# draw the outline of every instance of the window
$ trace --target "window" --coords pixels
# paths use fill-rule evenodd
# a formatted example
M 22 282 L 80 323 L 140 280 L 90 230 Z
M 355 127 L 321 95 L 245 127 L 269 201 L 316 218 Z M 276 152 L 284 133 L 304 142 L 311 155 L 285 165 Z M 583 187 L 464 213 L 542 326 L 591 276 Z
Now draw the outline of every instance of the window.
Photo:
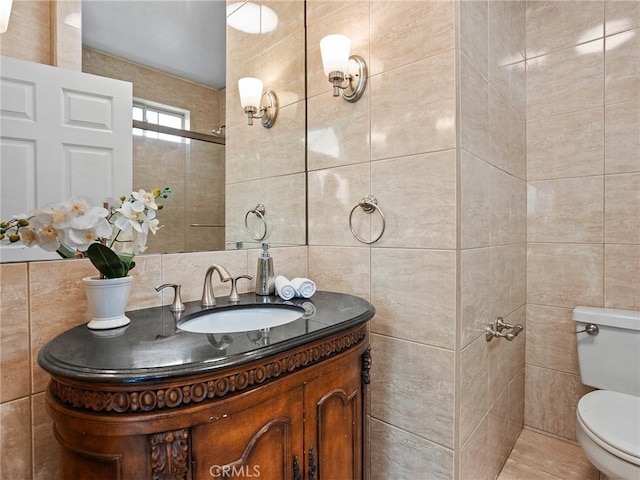
M 184 110 L 173 107 L 138 99 L 134 99 L 132 115 L 133 120 L 138 120 L 157 125 L 169 127 L 184 130 L 189 130 L 189 112 Z M 137 128 L 133 128 L 133 135 L 142 136 L 180 143 L 187 143 L 188 139 L 178 136 Z

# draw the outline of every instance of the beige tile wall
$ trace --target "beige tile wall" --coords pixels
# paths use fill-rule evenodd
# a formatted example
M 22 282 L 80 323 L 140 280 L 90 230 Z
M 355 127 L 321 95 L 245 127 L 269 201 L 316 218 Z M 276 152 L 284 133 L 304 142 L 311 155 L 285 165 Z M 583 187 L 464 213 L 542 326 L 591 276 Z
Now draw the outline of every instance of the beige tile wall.
M 37 353 L 47 342 L 67 329 L 83 324 L 88 320 L 88 310 L 80 278 L 93 274 L 94 270 L 88 260 L 61 260 L 57 261 L 10 264 L 0 264 L 0 477 L 8 479 L 57 479 L 57 450 L 51 422 L 45 411 L 44 391 L 49 377 L 37 364 Z M 136 258 L 136 267 L 132 272 L 134 282 L 127 309 L 132 310 L 168 304 L 172 301 L 172 293 L 160 294 L 155 291 L 154 286 L 167 282 L 182 284 L 182 301 L 200 300 L 205 272 L 209 265 L 217 263 L 225 265 L 234 276 L 245 274 L 255 275 L 258 255 L 257 249 L 225 252 L 202 252 L 185 254 L 149 255 Z M 293 277 L 307 275 L 307 247 L 274 248 L 272 253 L 279 272 Z M 228 286 L 215 282 L 214 287 L 216 295 L 228 295 Z M 256 287 L 251 281 L 238 284 L 241 292 L 251 291 Z
M 51 0 L 52 47 L 53 56 L 52 65 L 71 70 L 82 71 L 82 57 L 81 50 L 82 40 L 81 17 L 82 11 L 81 0 Z
M 439 478 L 492 478 L 498 473 L 522 427 L 524 403 L 524 334 L 513 343 L 485 342 L 484 326 L 500 314 L 510 322 L 525 324 L 526 224 L 524 59 L 525 13 L 523 2 L 461 2 L 459 14 L 457 2 L 386 2 L 360 1 L 333 3 L 312 0 L 307 3 L 308 46 L 309 194 L 309 268 L 320 287 L 365 296 L 376 305 L 377 313 L 371 325 L 374 362 L 371 391 L 371 478 L 408 478 L 417 471 Z M 369 85 L 362 99 L 353 105 L 332 97 L 321 69 L 318 41 L 327 33 L 344 33 L 352 39 L 352 53 L 364 57 L 370 67 Z M 385 213 L 386 229 L 382 238 L 371 247 L 358 243 L 349 230 L 347 219 L 354 204 L 371 192 Z M 356 211 L 353 225 L 365 238 L 378 233 L 379 220 Z M 398 85 L 409 85 L 411 95 L 399 95 Z M 461 51 L 455 49 L 456 33 L 460 34 Z M 477 454 L 493 450 L 493 457 Z
M 575 409 L 578 399 L 589 389 L 580 383 L 571 308 L 580 305 L 640 310 L 640 8 L 638 2 L 608 1 L 527 2 L 527 241 L 527 351 L 525 423 L 533 428 L 575 440 Z
M 260 242 L 251 238 L 245 227 L 245 215 L 259 203 L 264 204 L 267 233 L 264 240 L 272 245 L 303 245 L 306 241 L 306 217 L 305 144 L 306 113 L 305 82 L 305 44 L 304 1 L 300 0 L 260 2 L 277 14 L 278 24 L 274 31 L 252 34 L 239 31 L 227 25 L 226 155 L 227 159 L 226 186 L 225 233 L 227 248 L 234 248 L 236 242 L 257 246 Z M 248 76 L 260 78 L 264 84 L 264 90 L 272 90 L 278 98 L 278 112 L 275 124 L 269 129 L 264 128 L 259 120 L 255 120 L 250 127 L 241 106 L 237 86 L 238 79 Z M 249 227 L 256 237 L 264 233 L 264 227 L 255 215 L 248 214 Z M 231 12 L 229 16 L 239 16 L 252 5 L 243 5 Z
M 458 417 L 460 454 L 459 479 L 493 478 L 498 474 L 517 438 L 523 424 L 525 343 L 526 227 L 525 145 L 524 139 L 525 119 L 524 43 L 525 17 L 524 2 L 492 1 L 460 1 L 460 203 L 460 260 L 460 413 Z M 497 339 L 487 342 L 484 333 L 486 326 L 500 316 L 512 324 L 522 324 L 525 329 L 513 342 Z
M 307 73 L 309 133 L 308 163 L 309 201 L 309 272 L 320 288 L 359 295 L 372 301 L 378 311 L 371 325 L 374 367 L 371 385 L 371 478 L 408 478 L 428 475 L 439 478 L 454 478 L 455 465 L 456 334 L 456 199 L 457 195 L 455 53 L 455 4 L 451 2 L 386 2 L 359 0 L 350 2 L 307 1 Z M 320 39 L 331 32 L 350 36 L 353 54 L 362 56 L 370 68 L 367 88 L 362 98 L 353 105 L 331 95 L 331 85 L 323 74 L 319 46 Z M 350 211 L 367 194 L 375 195 L 386 219 L 386 233 L 371 247 L 358 242 L 351 233 L 348 222 Z M 357 210 L 353 216 L 354 228 L 364 239 L 379 234 L 380 219 Z

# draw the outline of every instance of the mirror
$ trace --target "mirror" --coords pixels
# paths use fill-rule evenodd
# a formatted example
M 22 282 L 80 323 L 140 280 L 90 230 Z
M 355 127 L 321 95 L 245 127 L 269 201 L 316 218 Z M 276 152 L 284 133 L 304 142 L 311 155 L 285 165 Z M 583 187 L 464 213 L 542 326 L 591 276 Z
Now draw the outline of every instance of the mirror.
M 161 223 L 165 225 L 149 242 L 149 254 L 258 247 L 261 242 L 258 238 L 267 230 L 263 241 L 275 245 L 306 245 L 306 174 L 304 1 L 275 2 L 260 6 L 250 3 L 227 4 L 219 0 L 128 1 L 108 0 L 83 0 L 83 71 L 94 74 L 133 82 L 134 104 L 155 121 L 164 114 L 171 116 L 184 113 L 182 129 L 206 135 L 196 139 L 170 138 L 161 133 L 134 129 L 134 189 L 168 185 L 175 190 L 162 213 Z M 278 97 L 279 109 L 276 125 L 269 129 L 263 128 L 258 120 L 250 127 L 241 109 L 236 80 L 247 75 L 262 78 L 266 89 L 274 91 Z M 216 77 L 215 67 L 192 69 L 193 65 L 203 67 L 204 59 L 216 59 L 215 50 L 226 42 L 221 63 L 226 60 L 226 73 Z M 212 132 L 225 125 L 225 146 Z M 264 221 L 254 213 L 257 205 L 264 205 Z M 147 52 L 160 53 L 156 59 L 144 58 Z M 178 55 L 167 62 L 170 54 Z

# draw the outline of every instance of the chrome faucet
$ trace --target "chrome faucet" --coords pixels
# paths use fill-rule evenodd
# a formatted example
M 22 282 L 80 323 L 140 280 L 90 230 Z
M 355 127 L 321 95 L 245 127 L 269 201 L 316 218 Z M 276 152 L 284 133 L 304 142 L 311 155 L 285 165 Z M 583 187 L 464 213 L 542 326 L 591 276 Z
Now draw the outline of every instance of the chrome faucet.
M 201 307 L 211 307 L 216 305 L 216 299 L 213 290 L 211 277 L 214 271 L 218 272 L 219 277 L 222 282 L 226 282 L 232 280 L 232 278 L 228 271 L 223 266 L 217 265 L 213 265 L 207 269 L 204 281 L 201 303 Z

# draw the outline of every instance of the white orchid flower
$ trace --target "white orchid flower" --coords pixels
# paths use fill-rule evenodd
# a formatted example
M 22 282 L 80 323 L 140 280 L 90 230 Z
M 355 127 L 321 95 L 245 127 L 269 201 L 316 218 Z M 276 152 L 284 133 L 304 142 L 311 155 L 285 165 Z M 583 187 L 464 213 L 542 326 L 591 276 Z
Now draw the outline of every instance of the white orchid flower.
M 32 224 L 36 222 L 41 225 L 52 225 L 56 228 L 61 229 L 68 227 L 72 218 L 70 211 L 65 204 L 53 204 L 41 209 L 37 209 L 32 212 L 33 217 L 31 221 Z
M 157 210 L 159 208 L 155 202 L 155 195 L 151 192 L 147 192 L 141 189 L 137 192 L 132 192 L 132 196 L 138 201 L 142 202 L 146 208 L 153 210 Z
M 91 244 L 101 239 L 110 237 L 112 233 L 112 228 L 108 221 L 101 215 L 92 210 L 87 211 L 85 214 L 74 219 L 71 223 L 71 227 L 68 232 L 67 239 L 72 247 L 82 252 L 86 250 Z
M 9 221 L 3 223 L 1 239 L 8 237 L 9 242 L 21 241 L 26 246 L 38 246 L 47 251 L 57 251 L 65 257 L 77 256 L 77 252 L 85 252 L 91 244 L 100 241 L 117 252 L 118 256 L 132 260 L 134 256 L 145 251 L 149 233 L 155 235 L 161 227 L 156 212 L 163 206 L 156 204 L 156 198 L 166 199 L 172 190 L 167 187 L 162 190 L 155 189 L 150 192 L 141 189 L 118 199 L 110 198 L 103 203 L 104 207 L 96 207 L 90 198 L 79 196 L 60 203 L 53 203 L 29 213 L 15 216 Z
M 66 228 L 70 224 L 73 217 L 70 210 L 63 205 L 57 205 L 49 214 L 51 224 L 57 228 L 62 229 Z
M 91 199 L 87 197 L 82 196 L 70 199 L 68 203 L 68 208 L 72 216 L 75 217 L 84 215 L 87 212 L 93 207 L 93 203 Z
M 29 227 L 20 229 L 20 236 L 21 240 L 26 246 L 31 247 L 36 245 L 47 251 L 56 251 L 59 247 L 61 242 L 64 238 L 64 230 L 52 224 L 51 215 L 44 211 L 37 212 L 36 210 L 29 221 Z M 29 218 L 25 216 L 19 216 L 22 218 Z
M 20 231 L 20 236 L 22 243 L 29 247 L 34 246 L 38 244 L 38 237 L 36 231 L 31 228 L 22 228 Z
M 156 218 L 152 218 L 154 219 L 149 220 L 148 224 L 150 232 L 155 235 L 156 233 L 161 227 L 159 224 L 159 220 Z
M 54 252 L 60 247 L 61 239 L 65 237 L 63 231 L 57 229 L 51 225 L 40 225 L 32 223 L 30 228 L 24 228 L 20 230 L 20 236 L 21 240 L 26 246 L 31 247 L 36 245 L 46 251 Z
M 60 241 L 64 236 L 62 231 L 58 230 L 52 225 L 47 225 L 37 231 L 38 241 L 39 246 L 46 251 L 55 252 L 60 246 Z
M 147 233 L 137 233 L 131 246 L 133 254 L 137 255 L 143 253 L 146 249 L 147 237 Z
M 125 232 L 132 228 L 140 233 L 146 233 L 148 230 L 148 222 L 147 217 L 144 212 L 144 203 L 136 201 L 137 202 L 125 202 L 121 207 L 115 210 L 121 215 L 115 220 L 115 226 L 122 231 Z

